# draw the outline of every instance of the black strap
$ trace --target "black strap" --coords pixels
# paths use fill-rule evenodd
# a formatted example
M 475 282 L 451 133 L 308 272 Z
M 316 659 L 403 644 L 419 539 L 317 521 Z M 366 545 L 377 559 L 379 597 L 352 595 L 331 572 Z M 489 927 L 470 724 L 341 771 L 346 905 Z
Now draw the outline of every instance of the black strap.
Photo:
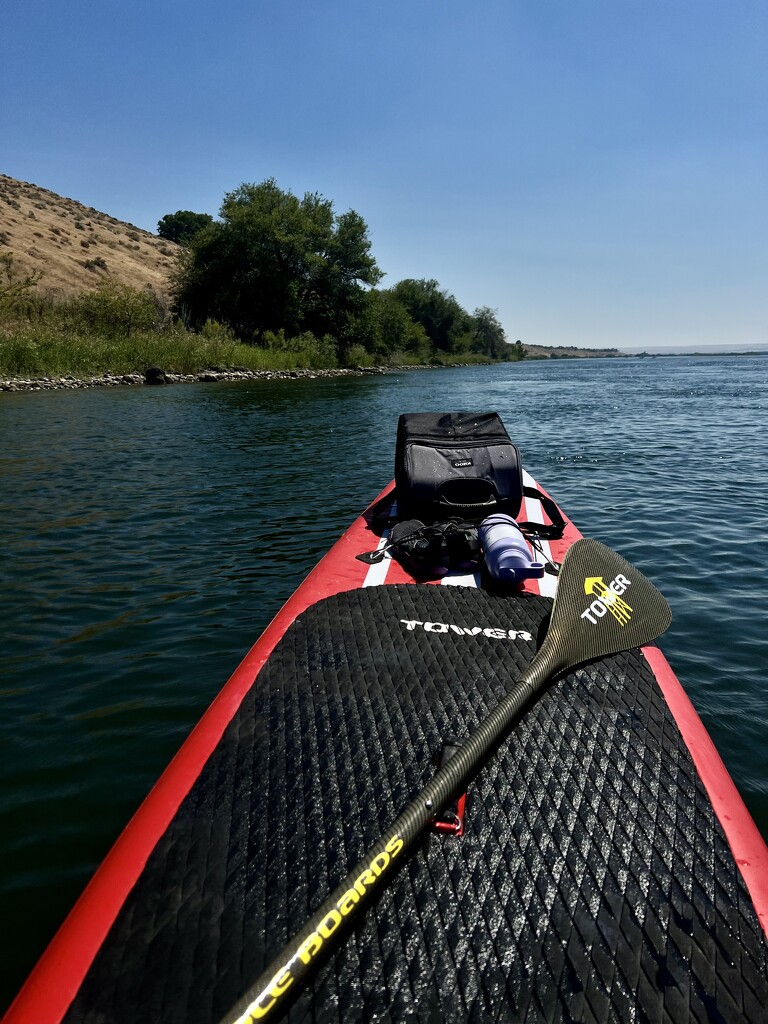
M 550 540 L 561 539 L 566 525 L 565 520 L 559 508 L 552 499 L 536 488 L 525 485 L 523 489 L 524 496 L 534 498 L 540 501 L 545 512 L 551 521 L 551 525 L 529 522 L 518 522 L 519 529 L 525 533 L 534 534 L 543 539 Z
M 525 533 L 534 534 L 541 538 L 549 540 L 561 539 L 566 525 L 565 520 L 559 508 L 552 499 L 536 488 L 525 485 L 523 489 L 524 496 L 533 498 L 540 501 L 545 512 L 551 521 L 551 525 L 532 522 L 518 522 L 519 528 Z

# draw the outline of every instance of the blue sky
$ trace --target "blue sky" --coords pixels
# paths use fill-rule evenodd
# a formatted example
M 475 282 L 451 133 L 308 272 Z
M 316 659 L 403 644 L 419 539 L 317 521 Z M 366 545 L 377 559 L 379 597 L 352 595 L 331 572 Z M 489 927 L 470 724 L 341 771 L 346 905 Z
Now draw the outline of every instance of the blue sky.
M 631 347 L 768 342 L 768 4 L 763 0 L 400 0 L 218 0 L 133 0 L 6 0 L 0 32 L 0 170 L 154 231 L 159 217 L 181 208 L 217 214 L 223 195 L 243 183 L 274 177 L 284 190 L 321 192 L 341 212 L 352 207 L 365 217 L 386 286 L 406 277 L 435 278 L 467 308 L 496 307 L 510 339 L 533 343 Z

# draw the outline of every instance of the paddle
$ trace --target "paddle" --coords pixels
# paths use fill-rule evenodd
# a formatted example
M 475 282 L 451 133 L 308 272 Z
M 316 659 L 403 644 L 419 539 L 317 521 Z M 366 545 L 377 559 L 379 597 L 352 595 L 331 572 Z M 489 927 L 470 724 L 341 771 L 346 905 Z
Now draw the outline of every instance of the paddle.
M 525 706 L 547 681 L 579 664 L 651 642 L 667 629 L 672 617 L 666 600 L 641 573 L 606 546 L 592 540 L 579 540 L 572 545 L 563 562 L 549 626 L 541 647 L 512 689 L 436 774 L 261 975 L 224 1021 L 245 1024 L 281 1015 L 373 897 L 379 895 L 387 882 L 455 794 L 461 792 L 486 759 L 496 750 Z

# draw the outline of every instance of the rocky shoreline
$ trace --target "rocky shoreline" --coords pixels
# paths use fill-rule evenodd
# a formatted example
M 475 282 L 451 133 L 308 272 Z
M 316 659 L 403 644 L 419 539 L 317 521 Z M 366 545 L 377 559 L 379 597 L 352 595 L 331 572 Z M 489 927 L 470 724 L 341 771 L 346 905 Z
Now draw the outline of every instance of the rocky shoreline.
M 193 374 L 182 374 L 168 373 L 153 367 L 145 373 L 119 374 L 106 374 L 91 378 L 78 378 L 70 374 L 59 377 L 25 378 L 14 378 L 0 379 L 0 391 L 11 392 L 63 389 L 77 389 L 134 385 L 161 385 L 178 383 L 211 382 L 230 380 L 275 380 L 299 378 L 312 379 L 328 377 L 361 376 L 415 368 L 414 367 L 365 367 L 334 369 L 305 369 L 253 371 L 242 368 L 212 368 Z

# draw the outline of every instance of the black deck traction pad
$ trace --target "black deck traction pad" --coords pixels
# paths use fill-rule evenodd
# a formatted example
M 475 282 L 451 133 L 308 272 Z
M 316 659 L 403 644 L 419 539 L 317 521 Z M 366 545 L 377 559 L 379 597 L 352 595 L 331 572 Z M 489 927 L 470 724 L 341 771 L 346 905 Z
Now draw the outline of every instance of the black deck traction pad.
M 708 1022 L 765 1021 L 768 1003 L 768 949 L 737 867 L 680 734 L 644 658 L 636 650 L 575 671 L 548 688 L 469 787 L 466 834 L 461 838 L 430 835 L 290 1012 L 293 1021 L 561 1021 Z M 66 1017 L 67 1022 L 212 1024 L 222 1016 L 431 775 L 443 737 L 470 732 L 533 656 L 535 641 L 459 633 L 449 626 L 526 630 L 536 638 L 552 603 L 528 595 L 505 599 L 458 587 L 401 585 L 347 592 L 315 604 L 292 625 L 273 653 L 129 896 Z

